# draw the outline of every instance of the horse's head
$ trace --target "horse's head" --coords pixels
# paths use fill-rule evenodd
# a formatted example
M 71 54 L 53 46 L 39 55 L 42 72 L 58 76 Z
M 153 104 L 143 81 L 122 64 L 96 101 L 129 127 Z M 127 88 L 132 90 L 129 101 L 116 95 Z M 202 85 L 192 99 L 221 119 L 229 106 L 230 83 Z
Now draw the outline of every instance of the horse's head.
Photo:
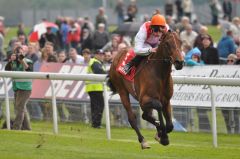
M 160 40 L 161 40 L 161 42 L 158 48 L 158 51 L 157 51 L 159 55 L 157 56 L 161 56 L 162 59 L 166 59 L 171 62 L 175 66 L 176 70 L 180 70 L 183 68 L 184 60 L 183 53 L 182 55 L 181 48 L 181 41 L 177 33 L 172 31 L 169 31 L 165 33 Z

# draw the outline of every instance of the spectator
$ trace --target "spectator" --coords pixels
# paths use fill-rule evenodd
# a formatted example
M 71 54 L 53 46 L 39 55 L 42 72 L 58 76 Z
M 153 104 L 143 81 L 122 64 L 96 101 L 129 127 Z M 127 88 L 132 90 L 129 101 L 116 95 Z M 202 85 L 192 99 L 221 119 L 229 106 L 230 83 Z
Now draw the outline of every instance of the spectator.
M 204 61 L 202 57 L 206 57 L 207 61 L 208 59 L 212 59 L 212 55 L 214 57 L 213 55 L 218 55 L 217 52 L 213 52 L 214 48 L 210 47 L 210 39 L 208 35 L 206 35 L 202 37 L 202 41 L 203 43 L 204 49 L 202 49 L 202 51 L 197 48 L 192 49 L 185 57 L 185 58 L 187 65 L 192 66 L 200 65 L 204 65 L 205 62 Z M 204 131 L 209 131 L 210 129 L 210 124 L 206 109 L 201 109 L 197 108 L 198 120 L 202 122 L 199 122 L 199 130 Z M 208 65 L 209 64 L 210 60 L 208 61 Z M 215 51 L 217 51 L 216 48 Z
M 232 19 L 232 4 L 230 0 L 224 0 L 222 6 L 223 4 L 223 8 L 224 16 L 227 16 L 230 22 Z
M 228 55 L 227 60 L 227 65 L 234 65 L 236 63 L 237 59 L 237 58 L 236 54 L 235 54 L 232 53 Z
M 226 59 L 229 54 L 235 52 L 236 48 L 235 41 L 234 43 L 233 37 L 232 30 L 228 30 L 227 33 L 227 35 L 221 38 L 221 39 L 218 44 L 217 48 L 219 53 L 219 57 L 224 58 Z
M 164 7 L 165 9 L 165 15 L 168 16 L 173 16 L 173 5 L 172 0 L 167 0 Z
M 84 62 L 84 58 L 80 55 L 78 55 L 77 50 L 75 48 L 71 48 L 69 51 L 69 58 L 68 63 L 77 64 L 83 64 Z
M 198 33 L 199 33 L 202 25 L 196 18 L 194 21 L 193 19 L 192 27 L 193 31 L 197 32 Z
M 82 33 L 81 42 L 81 49 L 83 50 L 87 48 L 91 50 L 93 49 L 93 45 L 92 47 L 93 44 L 92 35 L 91 35 L 89 30 L 85 28 L 84 28 Z
M 26 55 L 26 58 L 30 59 L 33 63 L 34 64 L 37 60 L 38 62 L 38 57 L 36 47 L 36 43 L 29 43 L 28 46 L 28 51 Z
M 185 58 L 186 60 L 186 64 L 189 66 L 203 66 L 204 64 L 205 63 L 201 60 L 200 56 L 201 58 L 201 51 L 197 48 L 195 48 L 191 50 L 187 54 Z M 204 131 L 209 131 L 210 129 L 210 125 L 207 113 L 207 109 L 197 108 L 198 120 L 200 121 L 198 127 L 199 125 L 199 130 Z
M 54 51 L 53 44 L 50 42 L 46 42 L 46 43 L 43 49 L 42 50 L 42 55 L 40 60 L 41 64 L 43 62 L 56 62 L 58 61 Z
M 124 4 L 123 0 L 118 0 L 116 5 L 115 8 L 115 12 L 117 13 L 118 19 L 118 26 L 124 22 Z
M 237 58 L 235 63 L 236 65 L 240 65 L 240 48 L 239 46 L 236 50 L 236 54 Z
M 235 42 L 239 47 L 240 43 L 240 18 L 238 17 L 234 17 L 232 21 L 232 25 L 230 26 L 230 30 L 234 31 L 233 32 L 233 38 Z
M 24 30 L 24 25 L 25 24 L 21 23 L 19 24 L 18 24 L 17 37 L 22 34 L 25 35 L 26 38 L 26 34 Z
M 77 121 L 75 120 L 80 120 L 80 118 L 79 114 L 81 113 L 80 109 L 76 109 L 73 105 L 69 104 L 65 104 L 67 109 L 69 113 L 68 119 L 71 121 L 72 120 Z M 89 62 L 91 58 L 91 51 L 88 49 L 84 49 L 82 52 L 84 60 L 83 61 L 81 64 L 88 65 Z M 77 56 L 79 56 L 78 54 Z
M 172 30 L 176 31 L 177 27 L 176 29 L 176 24 L 172 17 L 173 16 L 166 16 L 166 22 Z
M 21 45 L 27 45 L 28 42 L 27 41 L 26 35 L 24 34 L 19 34 L 18 37 L 17 37 L 19 42 L 21 42 Z
M 213 0 L 209 2 L 210 4 L 209 5 L 211 10 L 212 20 L 212 25 L 218 25 L 219 22 L 218 21 L 219 9 L 218 11 L 217 5 L 217 1 Z
M 109 36 L 107 32 L 106 32 L 104 28 L 105 28 L 105 25 L 102 23 L 101 22 L 98 26 L 98 30 L 96 31 L 95 32 L 93 36 L 93 48 L 96 50 L 101 49 L 107 44 L 109 40 Z
M 189 18 L 185 16 L 183 16 L 181 20 L 181 22 L 177 23 L 176 26 L 176 31 L 180 33 L 183 31 L 185 31 L 183 30 L 187 27 L 186 26 L 190 24 Z
M 16 130 L 31 130 L 30 122 L 29 119 L 27 111 L 26 105 L 30 97 L 32 88 L 32 81 L 28 79 L 13 79 L 13 84 L 12 82 L 13 87 L 15 104 L 14 103 L 15 108 L 15 112 L 16 114 L 13 125 L 13 129 Z M 5 70 L 10 71 L 28 71 L 32 72 L 33 70 L 33 65 L 32 61 L 26 58 L 25 57 L 23 50 L 21 47 L 17 47 L 12 54 L 10 59 L 5 68 Z
M 38 57 L 38 59 L 40 59 L 42 55 L 42 52 L 41 52 L 39 43 L 35 43 L 36 54 Z
M 106 32 L 108 30 L 107 19 L 107 15 L 106 17 L 105 11 L 103 7 L 100 7 L 98 10 L 98 15 L 96 17 L 95 29 L 96 28 L 100 27 L 99 26 L 99 24 L 104 24 L 105 28 L 104 28 Z
M 41 35 L 41 37 L 39 41 L 40 47 L 41 48 L 43 48 L 44 47 L 46 42 L 51 42 L 53 44 L 54 48 L 55 51 L 58 47 L 57 40 L 57 39 L 56 35 L 51 31 L 51 27 L 48 27 L 47 30 L 47 32 Z
M 5 61 L 9 61 L 7 60 L 10 59 L 11 55 L 13 52 L 14 49 L 15 51 L 15 48 L 19 47 L 17 46 L 22 46 L 20 41 L 18 41 L 17 37 L 13 37 L 10 41 L 8 45 L 6 53 L 6 57 Z
M 193 44 L 198 34 L 194 31 L 192 30 L 192 26 L 193 25 L 189 24 L 185 27 L 185 30 L 180 33 L 180 38 L 183 42 L 184 41 L 192 46 L 193 46 Z
M 91 58 L 91 51 L 88 49 L 84 49 L 82 52 L 84 59 L 84 64 L 88 64 Z
M 177 21 L 180 21 L 183 15 L 182 1 L 183 0 L 176 0 L 175 2 L 177 13 Z
M 78 49 L 78 45 L 80 41 L 81 33 L 81 29 L 79 25 L 74 20 L 70 20 L 70 27 L 68 33 L 68 42 L 70 45 L 70 47 L 75 48 L 77 51 Z
M 65 63 L 69 60 L 68 59 L 66 55 L 65 51 L 60 51 L 58 54 L 58 62 L 61 63 Z
M 29 113 L 31 119 L 40 120 L 41 118 L 41 113 L 40 102 L 32 100 L 30 100 L 27 104 L 26 106 Z M 33 63 L 34 64 L 39 61 L 39 58 L 37 54 L 38 52 L 37 47 L 37 43 L 29 43 L 28 46 L 28 51 L 26 55 L 26 58 L 30 59 Z
M 205 26 L 201 26 L 199 33 L 195 40 L 193 47 L 198 47 L 200 49 L 204 48 L 203 47 L 202 40 L 202 36 L 207 35 L 209 36 L 211 43 L 210 45 L 213 46 L 214 45 L 213 40 L 209 34 L 208 33 L 208 28 Z
M 211 45 L 211 36 L 209 35 L 203 35 L 202 38 L 202 42 L 203 48 L 200 49 L 201 53 L 201 58 L 206 65 L 219 64 L 219 60 L 218 51 L 215 47 Z
M 182 6 L 184 14 L 184 16 L 187 16 L 191 22 L 192 11 L 193 9 L 193 4 L 192 0 L 183 0 L 182 2 Z
M 221 29 L 222 36 L 226 36 L 227 31 L 231 29 L 231 25 L 232 25 L 230 21 L 229 23 L 228 17 L 224 16 L 222 20 L 221 18 L 219 21 L 219 26 L 217 27 Z
M 95 128 L 100 128 L 101 126 L 102 115 L 104 107 L 103 88 L 103 84 L 100 82 L 96 82 L 86 81 L 86 91 L 90 97 L 91 111 L 92 127 Z M 106 72 L 103 65 L 104 56 L 104 52 L 101 50 L 97 50 L 94 57 L 89 62 L 87 70 L 87 73 L 101 74 L 105 74 Z
M 58 61 L 57 57 L 54 51 L 54 45 L 50 42 L 46 42 L 44 48 L 43 47 L 41 57 L 38 62 L 41 63 L 57 63 Z M 40 104 L 40 107 L 43 114 L 43 118 L 44 120 L 48 120 L 51 119 L 52 115 L 52 109 L 51 104 L 47 102 L 44 102 Z
M 69 53 L 69 58 L 66 63 L 71 64 L 80 65 L 84 64 L 84 57 L 78 54 L 77 50 L 74 48 L 70 48 Z M 69 114 L 68 119 L 68 120 L 72 121 L 76 121 L 81 119 L 82 118 L 78 115 L 81 113 L 80 109 L 76 109 L 76 107 L 75 107 L 71 104 L 65 104 Z M 63 109 L 62 112 L 63 122 L 65 119 L 65 117 L 63 117 Z
M 107 64 L 111 64 L 113 60 L 112 55 L 113 54 L 109 51 L 106 51 L 104 54 L 104 63 Z
M 64 121 L 62 122 L 66 121 L 67 118 L 64 112 L 64 106 L 68 106 L 67 105 L 65 102 L 65 104 L 61 102 L 57 107 L 57 111 L 60 118 L 60 121 Z M 59 52 L 58 53 L 58 62 L 61 63 L 66 63 L 68 59 L 66 56 L 66 55 L 65 51 L 61 51 Z M 71 115 L 70 113 L 72 112 L 69 112 L 69 115 Z M 65 107 L 67 108 L 69 107 Z
M 197 48 L 195 48 L 191 50 L 186 54 L 185 59 L 187 67 L 188 66 L 195 66 L 204 65 L 204 63 L 201 59 L 200 56 L 201 58 L 201 51 Z
M 66 19 L 66 17 L 63 21 L 62 25 L 61 23 L 60 33 L 62 37 L 62 45 L 63 45 L 62 49 L 64 49 L 66 51 L 70 50 L 69 49 L 68 37 L 68 33 L 70 29 L 70 28 Z
M 57 41 L 59 46 L 58 50 L 59 49 L 58 51 L 64 49 L 63 42 L 62 41 L 61 26 L 64 20 L 64 18 L 60 16 L 57 16 L 56 21 L 55 19 L 55 23 L 58 27 L 59 28 L 56 32 Z
M 127 8 L 127 17 L 126 22 L 131 22 L 135 21 L 136 15 L 138 11 L 138 8 L 136 4 L 136 0 L 131 0 L 130 3 Z
M 120 42 L 120 39 L 119 35 L 112 35 L 112 37 L 111 41 L 110 41 L 101 49 L 105 52 L 106 51 L 117 51 L 118 46 Z
M 84 20 L 84 22 L 82 26 L 82 30 L 87 29 L 89 30 L 90 35 L 92 35 L 94 33 L 95 29 L 94 25 L 93 24 L 90 20 L 89 17 L 85 17 Z
M 181 45 L 183 55 L 186 56 L 187 53 L 192 49 L 191 45 L 186 43 L 185 41 L 183 44 L 182 42 L 182 47 Z
M 240 111 L 234 108 L 231 108 L 235 110 L 230 110 L 226 108 L 224 108 L 223 107 L 222 112 L 226 126 L 227 132 L 230 133 L 239 133 L 239 121 Z M 237 58 L 236 54 L 229 54 L 227 58 L 227 65 L 232 65 L 236 64 Z M 239 53 L 240 55 L 240 52 Z

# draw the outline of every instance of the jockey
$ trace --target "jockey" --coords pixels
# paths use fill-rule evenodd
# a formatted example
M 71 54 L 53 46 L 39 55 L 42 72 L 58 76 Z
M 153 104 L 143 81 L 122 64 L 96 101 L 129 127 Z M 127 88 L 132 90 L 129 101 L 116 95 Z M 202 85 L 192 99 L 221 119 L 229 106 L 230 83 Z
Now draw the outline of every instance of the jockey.
M 163 33 L 167 32 L 169 28 L 164 17 L 163 16 L 159 14 L 155 14 L 152 18 L 151 21 L 145 22 L 140 28 L 136 36 L 135 37 L 135 41 L 134 51 L 136 54 L 136 56 L 129 62 L 124 66 L 122 67 L 122 71 L 124 74 L 128 74 L 133 66 L 137 66 L 141 61 L 144 57 L 148 56 L 150 53 L 154 53 L 157 51 L 157 47 L 159 43 L 159 39 L 160 39 Z

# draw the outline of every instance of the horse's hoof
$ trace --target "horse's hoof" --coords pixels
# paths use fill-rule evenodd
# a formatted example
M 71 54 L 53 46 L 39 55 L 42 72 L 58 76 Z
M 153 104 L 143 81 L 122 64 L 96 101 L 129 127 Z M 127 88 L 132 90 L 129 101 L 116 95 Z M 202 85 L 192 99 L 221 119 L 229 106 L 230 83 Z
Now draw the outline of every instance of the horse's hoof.
M 154 138 L 157 142 L 160 142 L 160 136 L 159 138 L 158 134 L 157 132 Z
M 170 125 L 167 125 L 166 128 L 166 132 L 168 133 L 173 132 L 171 131 L 175 128 L 174 127 L 171 123 Z
M 160 145 L 161 143 L 164 147 L 165 146 L 169 145 L 169 139 L 167 138 L 161 138 L 160 141 Z
M 143 140 L 141 143 L 141 148 L 144 149 L 148 149 L 152 147 L 147 143 L 147 142 Z

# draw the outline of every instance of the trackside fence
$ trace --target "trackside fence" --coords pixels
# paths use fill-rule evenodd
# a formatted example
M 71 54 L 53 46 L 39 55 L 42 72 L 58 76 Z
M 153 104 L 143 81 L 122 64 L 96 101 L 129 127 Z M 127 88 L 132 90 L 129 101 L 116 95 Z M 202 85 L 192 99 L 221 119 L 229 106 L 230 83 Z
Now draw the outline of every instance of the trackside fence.
M 58 129 L 56 99 L 55 86 L 54 88 L 53 80 L 65 80 L 86 81 L 93 81 L 102 82 L 104 86 L 104 101 L 105 107 L 106 125 L 106 129 L 107 139 L 109 140 L 111 139 L 110 124 L 109 109 L 109 105 L 108 101 L 109 97 L 107 90 L 106 82 L 107 80 L 106 75 L 86 74 L 73 74 L 59 73 L 37 72 L 20 72 L 4 71 L 0 71 L 0 75 L 3 79 L 4 86 L 5 90 L 6 110 L 6 115 L 7 127 L 10 131 L 10 118 L 9 99 L 6 78 L 30 79 L 35 79 L 50 80 L 51 82 L 52 101 L 53 119 L 53 132 L 58 135 Z M 214 147 L 217 147 L 217 129 L 216 112 L 214 91 L 212 86 L 240 86 L 240 79 L 233 78 L 229 78 L 197 77 L 175 76 L 173 76 L 174 84 L 183 84 L 204 85 L 208 85 L 210 89 L 211 95 L 212 124 L 213 144 Z

